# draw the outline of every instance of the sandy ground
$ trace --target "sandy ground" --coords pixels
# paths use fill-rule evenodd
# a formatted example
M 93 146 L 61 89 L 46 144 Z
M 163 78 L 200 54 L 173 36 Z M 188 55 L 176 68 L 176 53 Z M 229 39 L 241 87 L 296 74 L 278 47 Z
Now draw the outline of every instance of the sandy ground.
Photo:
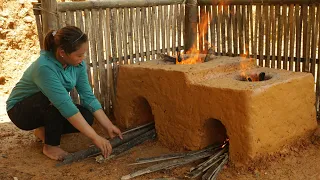
M 114 159 L 101 164 L 97 163 L 94 158 L 89 158 L 83 161 L 57 168 L 55 167 L 56 161 L 51 160 L 42 154 L 42 143 L 35 138 L 32 132 L 24 131 L 20 130 L 14 126 L 8 117 L 5 110 L 5 102 L 12 88 L 21 76 L 24 70 L 37 56 L 39 52 L 39 44 L 37 40 L 37 34 L 31 8 L 30 2 L 21 0 L 20 1 L 0 0 L 0 77 L 5 78 L 4 84 L 0 83 L 0 180 L 24 179 L 28 180 L 57 179 L 95 179 L 116 180 L 123 176 L 145 166 L 128 166 L 128 164 L 134 162 L 135 158 L 155 156 L 173 151 L 165 147 L 156 140 L 147 142 L 142 145 L 135 147 L 122 155 Z M 309 141 L 300 143 L 296 146 L 288 149 L 284 149 L 281 155 L 275 156 L 271 158 L 263 160 L 255 166 L 250 168 L 236 168 L 230 163 L 225 166 L 218 179 L 223 180 L 237 179 L 242 180 L 268 179 L 277 180 L 320 180 L 320 149 L 319 136 L 315 136 Z M 62 137 L 62 148 L 70 152 L 74 152 L 86 148 L 91 145 L 89 139 L 80 134 L 70 134 Z M 171 170 L 167 170 L 135 178 L 141 180 L 149 179 L 174 177 L 181 180 L 191 167 L 199 162 L 188 165 Z M 105 135 L 98 125 L 93 126 L 99 134 Z

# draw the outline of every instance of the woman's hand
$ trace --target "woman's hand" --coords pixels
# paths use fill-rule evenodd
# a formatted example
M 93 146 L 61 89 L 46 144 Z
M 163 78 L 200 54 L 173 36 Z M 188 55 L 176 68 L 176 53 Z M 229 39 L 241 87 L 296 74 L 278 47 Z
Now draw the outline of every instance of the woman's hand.
M 120 132 L 119 127 L 118 129 L 115 125 L 111 124 L 110 126 L 106 128 L 108 134 L 110 138 L 113 138 L 118 135 L 120 138 L 121 139 L 123 139 L 121 131 Z
M 93 139 L 93 143 L 101 150 L 101 154 L 106 158 L 110 155 L 112 151 L 112 147 L 109 141 L 106 139 L 98 135 Z

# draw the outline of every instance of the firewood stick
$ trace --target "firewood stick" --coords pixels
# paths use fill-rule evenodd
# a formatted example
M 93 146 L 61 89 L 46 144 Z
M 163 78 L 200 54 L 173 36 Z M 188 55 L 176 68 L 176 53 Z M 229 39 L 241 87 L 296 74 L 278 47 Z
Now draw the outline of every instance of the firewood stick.
M 229 157 L 227 153 L 225 154 L 227 155 L 225 155 L 223 160 L 222 161 L 217 167 L 215 166 L 211 167 L 202 177 L 202 180 L 216 180 L 217 176 L 221 170 L 224 165 L 228 162 L 228 157 Z
M 124 152 L 134 147 L 135 146 L 139 145 L 146 141 L 146 140 L 150 140 L 155 138 L 156 137 L 156 133 L 155 129 L 153 129 L 149 131 L 121 145 L 113 149 L 113 150 L 110 156 L 105 159 L 107 160 L 111 159 Z
M 206 151 L 213 151 L 218 148 L 222 146 L 221 145 L 217 145 L 215 146 L 209 146 L 201 150 L 188 152 L 177 153 L 167 154 L 162 155 L 154 157 L 146 158 L 140 158 L 136 159 L 136 163 L 128 164 L 131 165 L 137 165 L 142 164 L 155 162 L 174 159 L 180 158 L 191 155 L 195 155 Z
M 72 153 L 66 156 L 63 161 L 57 164 L 56 163 L 56 167 L 62 166 L 63 165 L 70 164 L 70 163 L 82 160 L 92 155 L 96 154 L 101 153 L 100 149 L 98 147 L 94 146 L 92 146 L 92 147 Z M 114 148 L 133 139 L 134 138 L 149 131 L 149 130 L 154 129 L 154 123 L 148 126 L 144 126 L 144 127 L 128 133 L 124 133 L 122 141 L 119 137 L 116 137 L 112 139 L 110 139 L 110 143 L 112 146 Z
M 212 152 L 204 152 L 197 155 L 193 155 L 187 156 L 181 159 L 176 159 L 160 163 L 161 164 L 156 164 L 147 168 L 140 170 L 137 171 L 133 173 L 126 175 L 121 178 L 121 180 L 126 180 L 139 176 L 153 172 L 155 172 L 164 169 L 170 169 L 174 167 L 180 166 L 198 160 L 212 155 L 214 153 Z
M 225 146 L 224 148 L 217 152 L 213 155 L 206 161 L 203 163 L 201 163 L 201 166 L 198 166 L 195 168 L 189 173 L 188 173 L 187 177 L 194 178 L 198 177 L 200 175 L 214 165 L 220 161 L 225 156 L 220 156 L 223 155 L 227 150 L 227 149 Z

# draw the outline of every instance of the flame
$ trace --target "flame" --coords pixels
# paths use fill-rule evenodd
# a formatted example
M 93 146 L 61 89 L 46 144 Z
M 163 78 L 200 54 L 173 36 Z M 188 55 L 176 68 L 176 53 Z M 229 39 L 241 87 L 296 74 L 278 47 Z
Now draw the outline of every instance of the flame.
M 176 64 L 191 64 L 202 63 L 203 61 L 199 55 L 200 53 L 198 49 L 197 48 L 197 41 L 195 41 L 193 45 L 186 53 L 186 54 L 190 54 L 187 59 L 183 59 L 180 63 L 178 60 L 178 58 L 176 58 Z M 201 15 L 201 21 L 199 25 L 199 33 L 200 31 L 199 39 L 202 39 L 208 32 L 207 33 L 208 27 L 209 14 L 205 13 Z M 204 42 L 205 44 L 209 44 L 208 42 Z

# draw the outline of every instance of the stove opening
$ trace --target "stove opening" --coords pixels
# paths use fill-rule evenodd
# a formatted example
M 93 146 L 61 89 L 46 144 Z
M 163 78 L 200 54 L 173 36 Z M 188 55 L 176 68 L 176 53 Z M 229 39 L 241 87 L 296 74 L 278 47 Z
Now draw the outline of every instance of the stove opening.
M 202 143 L 205 144 L 209 145 L 212 144 L 224 144 L 228 139 L 227 132 L 225 126 L 220 122 L 222 121 L 215 119 L 211 118 L 205 121 L 207 122 L 204 123 L 203 132 L 203 138 L 202 138 L 204 142 Z

